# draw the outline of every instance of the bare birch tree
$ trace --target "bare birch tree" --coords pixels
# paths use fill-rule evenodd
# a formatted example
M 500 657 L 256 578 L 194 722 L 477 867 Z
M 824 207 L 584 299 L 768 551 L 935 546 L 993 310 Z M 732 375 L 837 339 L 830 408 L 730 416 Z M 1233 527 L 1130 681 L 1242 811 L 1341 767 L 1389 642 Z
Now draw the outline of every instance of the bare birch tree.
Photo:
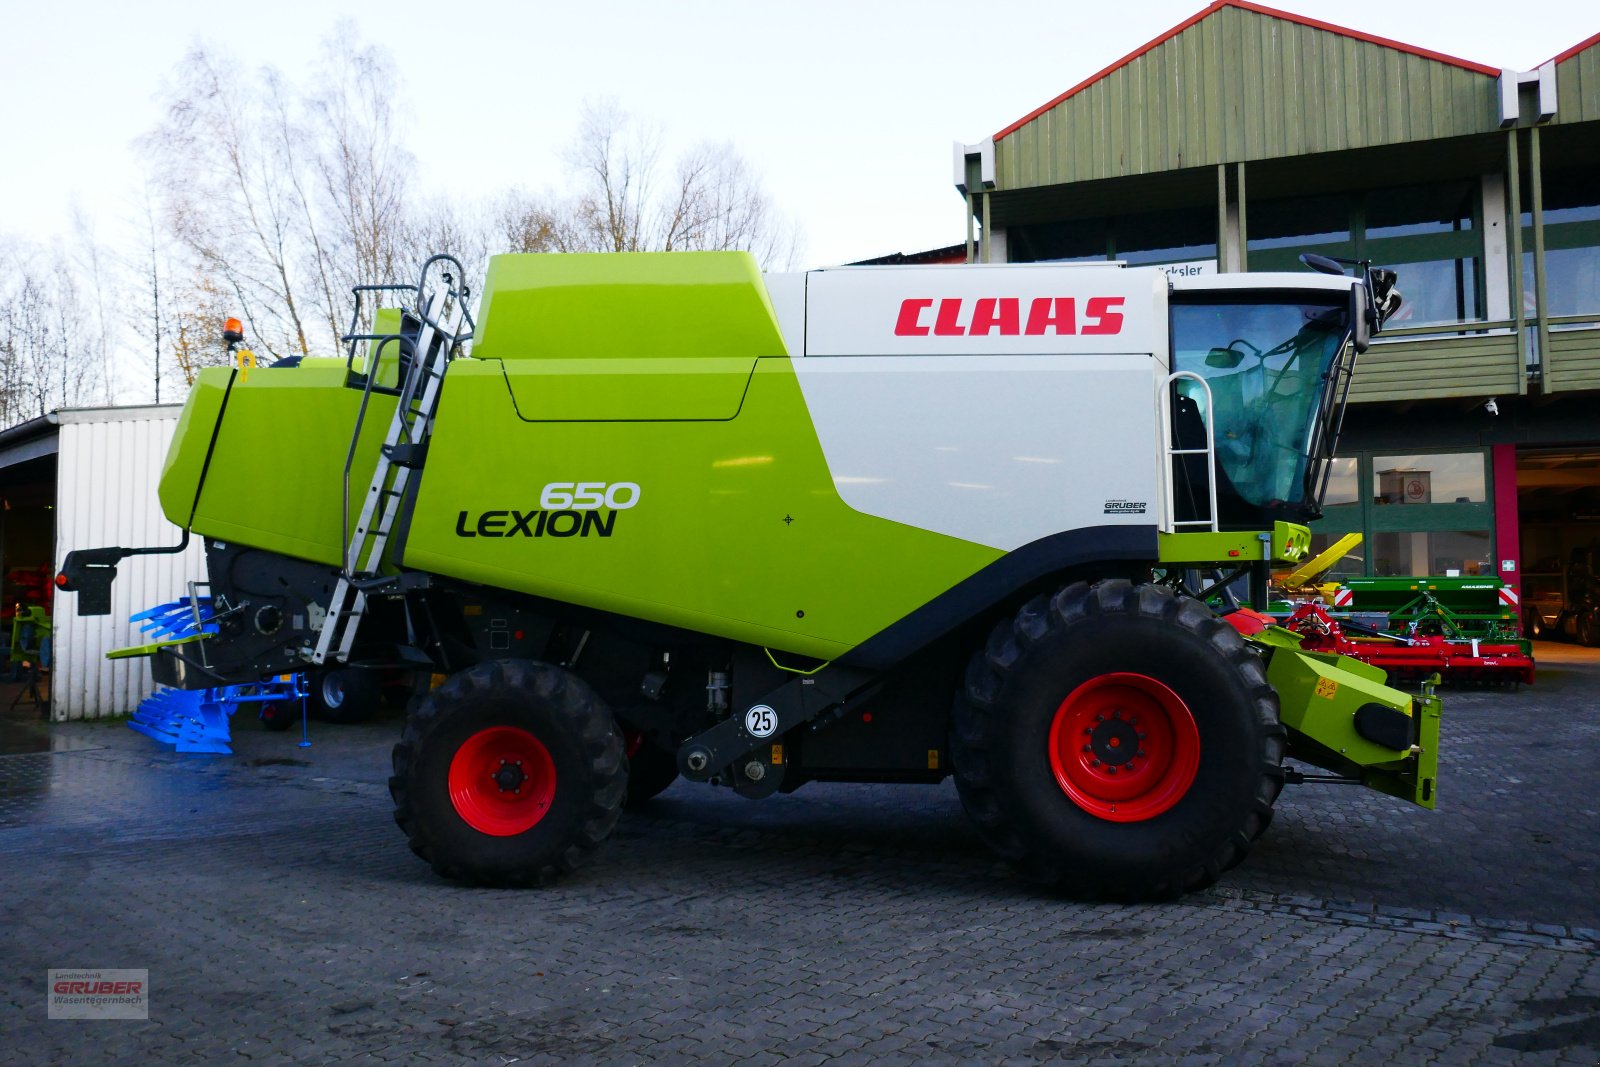
M 549 195 L 540 200 L 520 191 L 508 195 L 498 211 L 500 233 L 512 251 L 623 251 L 740 250 L 752 252 L 765 267 L 791 267 L 797 253 L 797 230 L 776 213 L 751 166 L 727 143 L 704 142 L 681 154 L 668 174 L 664 162 L 664 136 L 659 127 L 634 119 L 611 100 L 586 104 L 576 136 L 563 158 L 572 170 L 571 193 L 564 197 Z
M 13 242 L 0 255 L 0 424 L 8 425 L 58 409 L 91 402 L 104 373 L 104 365 L 79 348 L 81 337 L 92 332 L 92 324 L 69 260 L 59 249 L 49 251 Z

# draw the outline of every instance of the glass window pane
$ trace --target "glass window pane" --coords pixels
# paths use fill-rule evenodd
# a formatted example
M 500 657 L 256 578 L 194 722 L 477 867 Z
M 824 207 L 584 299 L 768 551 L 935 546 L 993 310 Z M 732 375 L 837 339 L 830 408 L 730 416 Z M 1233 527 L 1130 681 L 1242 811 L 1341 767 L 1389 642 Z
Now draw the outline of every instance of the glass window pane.
M 1397 285 L 1403 296 L 1403 305 L 1387 322 L 1395 328 L 1449 323 L 1479 321 L 1483 319 L 1478 282 L 1479 260 L 1462 258 L 1407 263 L 1385 261 L 1400 275 Z
M 1485 456 L 1480 452 L 1467 453 L 1378 456 L 1373 459 L 1374 482 L 1373 493 L 1374 502 L 1379 505 L 1397 504 L 1481 503 L 1486 501 Z
M 1142 215 L 1120 217 L 1113 221 L 1114 257 L 1135 264 L 1142 264 L 1211 259 L 1217 258 L 1216 233 L 1217 218 L 1215 208 L 1154 212 Z
M 1249 250 L 1294 246 L 1301 247 L 1351 241 L 1349 199 L 1343 195 L 1284 200 L 1250 201 L 1247 208 L 1246 223 Z
M 1474 204 L 1473 186 L 1466 182 L 1452 182 L 1378 190 L 1369 193 L 1366 202 L 1366 237 L 1371 238 L 1450 232 L 1471 229 Z
M 1546 290 L 1552 316 L 1579 315 L 1600 312 L 1600 247 L 1546 249 Z M 1524 314 L 1531 318 L 1537 315 L 1537 305 L 1532 253 L 1526 251 L 1523 258 L 1524 272 Z M 1525 248 L 1532 245 L 1532 232 L 1530 228 L 1525 233 Z M 1547 234 L 1553 232 L 1547 226 Z
M 1104 260 L 1108 258 L 1108 236 L 1106 222 L 1096 219 L 1011 227 L 1008 231 L 1008 258 L 1013 262 Z
M 1365 542 L 1349 547 L 1340 558 L 1336 560 L 1325 574 L 1315 580 L 1319 582 L 1338 581 L 1349 578 L 1363 576 L 1365 572 Z M 1311 549 L 1313 557 L 1321 554 L 1346 535 L 1342 532 L 1316 532 L 1311 535 Z
M 1371 551 L 1376 576 L 1491 576 L 1495 574 L 1490 555 L 1490 540 L 1488 530 L 1476 531 L 1380 532 L 1374 534 Z
M 1590 222 L 1600 220 L 1600 172 L 1583 168 L 1545 169 L 1542 176 L 1543 213 L 1546 226 L 1574 222 Z M 1531 227 L 1531 185 L 1525 181 L 1522 185 L 1522 225 Z
M 1360 496 L 1357 459 L 1336 457 L 1330 461 L 1330 472 L 1324 502 L 1325 506 L 1359 503 Z

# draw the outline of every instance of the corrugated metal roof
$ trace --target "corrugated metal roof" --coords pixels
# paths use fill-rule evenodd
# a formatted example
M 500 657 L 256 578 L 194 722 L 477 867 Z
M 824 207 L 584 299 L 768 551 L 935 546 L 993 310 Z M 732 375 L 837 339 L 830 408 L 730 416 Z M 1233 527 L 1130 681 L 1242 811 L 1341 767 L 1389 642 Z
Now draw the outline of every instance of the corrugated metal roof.
M 1189 168 L 1492 132 L 1498 129 L 1497 69 L 1238 0 L 1222 0 L 995 135 L 997 189 L 1008 190 Z

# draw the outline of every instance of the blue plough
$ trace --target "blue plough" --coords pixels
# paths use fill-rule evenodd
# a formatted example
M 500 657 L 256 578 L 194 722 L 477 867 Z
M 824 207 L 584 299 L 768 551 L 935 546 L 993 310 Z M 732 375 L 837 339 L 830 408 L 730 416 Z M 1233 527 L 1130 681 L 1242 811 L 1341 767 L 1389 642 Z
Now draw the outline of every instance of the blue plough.
M 251 684 L 193 690 L 181 690 L 162 686 L 141 702 L 128 724 L 130 728 L 160 743 L 173 745 L 176 752 L 231 755 L 230 718 L 241 706 L 299 702 L 304 717 L 304 702 L 308 691 L 304 674 L 295 674 Z M 141 623 L 140 631 L 159 641 L 190 639 L 219 632 L 217 625 L 210 621 L 214 613 L 210 598 L 185 598 L 132 615 L 129 621 Z

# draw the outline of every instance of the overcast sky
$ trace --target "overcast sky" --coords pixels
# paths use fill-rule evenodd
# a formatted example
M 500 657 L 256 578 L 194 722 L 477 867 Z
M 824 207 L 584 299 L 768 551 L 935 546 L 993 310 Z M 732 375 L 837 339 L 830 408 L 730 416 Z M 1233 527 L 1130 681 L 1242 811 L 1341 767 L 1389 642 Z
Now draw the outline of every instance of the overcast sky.
M 985 0 L 752 2 L 748 0 L 567 2 L 350 3 L 345 0 L 282 0 L 253 4 L 159 0 L 74 3 L 0 0 L 7 41 L 0 76 L 6 150 L 0 172 L 0 232 L 42 240 L 68 232 L 74 202 L 111 238 L 134 212 L 141 166 L 130 142 L 157 122 L 159 89 L 187 47 L 199 39 L 221 44 L 250 70 L 272 64 L 298 80 L 338 19 L 353 19 L 364 39 L 386 46 L 404 73 L 411 128 L 407 146 L 418 155 L 424 189 L 470 200 L 512 185 L 544 190 L 557 177 L 556 151 L 571 138 L 582 101 L 609 95 L 633 113 L 662 122 L 673 144 L 726 139 L 758 169 L 775 206 L 802 222 L 807 267 L 956 243 L 964 238 L 961 203 L 952 186 L 951 143 L 979 141 L 1206 6 L 1201 0 Z M 1282 9 L 1499 67 L 1530 69 L 1600 29 L 1600 11 L 1591 0 L 1519 0 L 1514 4 L 1453 0 L 1285 0 Z

